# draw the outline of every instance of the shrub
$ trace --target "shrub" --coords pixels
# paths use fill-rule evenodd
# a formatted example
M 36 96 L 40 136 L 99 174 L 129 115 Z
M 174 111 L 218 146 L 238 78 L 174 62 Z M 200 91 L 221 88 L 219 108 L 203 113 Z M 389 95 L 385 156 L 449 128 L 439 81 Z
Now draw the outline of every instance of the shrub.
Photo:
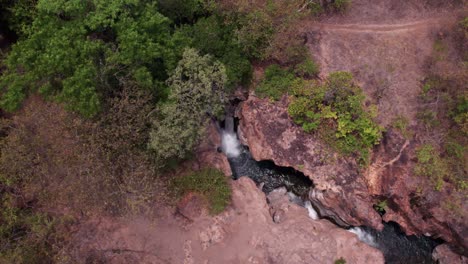
M 268 97 L 273 100 L 279 100 L 288 90 L 295 78 L 293 74 L 290 71 L 282 69 L 279 65 L 274 64 L 269 66 L 265 69 L 264 79 L 256 88 L 256 93 L 259 97 L 264 98 Z
M 434 185 L 434 189 L 438 191 L 442 189 L 443 185 L 443 181 L 444 177 L 448 177 L 449 175 L 448 167 L 445 160 L 441 158 L 436 150 L 433 145 L 428 144 L 424 144 L 416 150 L 418 162 L 415 168 L 415 173 L 418 175 L 427 177 L 431 180 Z
M 333 11 L 339 12 L 343 12 L 348 8 L 351 3 L 351 0 L 333 0 L 330 6 Z
M 411 138 L 412 134 L 412 133 L 409 129 L 409 122 L 407 118 L 403 116 L 398 116 L 393 120 L 392 124 L 392 128 L 393 127 L 399 131 L 404 137 L 408 139 Z
M 198 171 L 196 171 L 188 175 L 177 177 L 173 179 L 171 185 L 177 196 L 181 197 L 189 192 L 195 192 L 204 196 L 207 200 L 210 206 L 210 212 L 213 214 L 218 214 L 222 212 L 230 202 L 231 194 L 231 190 L 226 177 L 223 173 L 215 169 L 208 168 Z
M 306 58 L 305 61 L 299 64 L 294 67 L 294 71 L 297 76 L 305 78 L 311 78 L 317 76 L 319 73 L 319 67 L 316 62 L 315 62 L 310 58 Z
M 387 200 L 384 200 L 380 201 L 376 204 L 373 206 L 376 211 L 380 213 L 384 213 L 386 208 L 387 208 Z
M 294 96 L 288 108 L 288 112 L 293 119 L 295 123 L 299 124 L 307 132 L 313 132 L 317 131 L 326 142 L 345 155 L 354 154 L 362 165 L 367 165 L 369 158 L 369 149 L 374 145 L 379 143 L 382 136 L 382 128 L 373 120 L 376 116 L 374 106 L 364 107 L 364 96 L 360 87 L 354 84 L 351 73 L 341 72 L 331 73 L 324 84 L 309 82 L 303 82 L 304 88 L 293 88 Z

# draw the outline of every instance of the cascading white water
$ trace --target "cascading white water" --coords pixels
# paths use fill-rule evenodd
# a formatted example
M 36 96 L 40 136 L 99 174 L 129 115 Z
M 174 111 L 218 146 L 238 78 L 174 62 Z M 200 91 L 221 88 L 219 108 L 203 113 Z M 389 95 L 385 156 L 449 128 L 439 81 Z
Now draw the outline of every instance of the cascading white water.
M 225 154 L 226 154 L 228 158 L 233 158 L 237 157 L 241 154 L 241 150 L 240 143 L 235 133 L 231 133 L 224 131 L 222 133 L 222 149 Z
M 357 235 L 359 240 L 371 246 L 376 247 L 377 247 L 377 244 L 374 237 L 363 229 L 359 227 L 353 227 L 352 229 L 351 227 L 348 231 Z
M 311 202 L 310 201 L 306 201 L 305 203 L 305 207 L 308 211 L 308 214 L 310 218 L 314 220 L 318 220 L 319 218 L 318 214 L 312 206 Z

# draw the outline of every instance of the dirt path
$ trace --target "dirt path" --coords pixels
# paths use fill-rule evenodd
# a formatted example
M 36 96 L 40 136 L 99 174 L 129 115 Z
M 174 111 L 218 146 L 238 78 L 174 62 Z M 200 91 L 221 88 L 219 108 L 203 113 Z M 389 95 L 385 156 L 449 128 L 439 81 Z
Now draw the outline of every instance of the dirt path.
M 342 17 L 321 22 L 307 21 L 302 25 L 302 29 L 308 40 L 307 44 L 311 53 L 321 67 L 321 75 L 325 76 L 334 71 L 347 71 L 352 73 L 363 88 L 369 100 L 378 106 L 379 112 L 379 121 L 383 126 L 387 126 L 398 116 L 403 116 L 413 121 L 417 112 L 417 100 L 425 74 L 424 68 L 428 59 L 432 53 L 436 37 L 456 22 L 456 14 L 449 15 L 440 15 L 410 21 L 406 20 L 394 20 L 378 23 L 366 21 L 349 23 L 348 17 Z
M 395 33 L 404 33 L 417 30 L 426 29 L 429 27 L 446 25 L 452 23 L 453 23 L 454 18 L 445 16 L 443 17 L 436 17 L 428 19 L 424 19 L 411 22 L 400 23 L 370 24 L 337 24 L 325 23 L 313 24 L 309 25 L 309 28 L 316 29 L 323 31 L 335 31 L 351 33 L 372 33 L 376 34 Z

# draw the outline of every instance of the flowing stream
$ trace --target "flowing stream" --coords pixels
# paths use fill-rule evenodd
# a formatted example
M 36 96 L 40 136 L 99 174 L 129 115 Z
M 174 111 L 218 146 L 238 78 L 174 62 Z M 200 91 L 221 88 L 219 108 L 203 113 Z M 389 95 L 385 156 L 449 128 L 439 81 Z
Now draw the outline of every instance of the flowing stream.
M 302 173 L 292 168 L 276 166 L 272 161 L 257 161 L 253 159 L 247 146 L 241 145 L 237 137 L 234 119 L 231 117 L 227 117 L 224 123 L 224 128 L 221 132 L 222 138 L 222 144 L 221 148 L 228 158 L 233 174 L 234 179 L 244 176 L 250 177 L 253 180 L 261 187 L 263 192 L 268 193 L 280 187 L 286 187 L 291 201 L 300 205 L 306 208 L 310 217 L 315 220 L 321 218 L 307 197 L 309 190 L 314 187 L 312 181 Z M 440 242 L 434 240 L 424 236 L 406 236 L 396 223 L 383 223 L 385 228 L 381 231 L 377 231 L 369 227 L 364 226 L 358 227 L 353 227 L 347 230 L 356 234 L 361 241 L 382 251 L 384 255 L 386 264 L 430 264 L 435 263 L 432 258 L 432 251 Z

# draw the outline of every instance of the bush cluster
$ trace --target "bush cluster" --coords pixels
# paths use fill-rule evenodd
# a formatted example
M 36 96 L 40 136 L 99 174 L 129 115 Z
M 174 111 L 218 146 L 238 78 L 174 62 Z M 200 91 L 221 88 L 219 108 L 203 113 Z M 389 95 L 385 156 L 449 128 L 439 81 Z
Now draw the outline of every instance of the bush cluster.
M 360 87 L 353 82 L 353 78 L 351 74 L 346 72 L 336 72 L 329 75 L 325 83 L 320 83 L 312 81 L 297 81 L 292 90 L 294 95 L 288 109 L 289 115 L 293 118 L 294 122 L 302 126 L 305 131 L 310 133 L 317 132 L 323 139 L 342 153 L 348 155 L 353 153 L 361 164 L 366 165 L 369 160 L 369 149 L 380 142 L 382 135 L 382 128 L 373 120 L 376 116 L 376 108 L 371 105 L 365 108 L 364 103 L 365 97 Z
M 319 72 L 319 65 L 309 57 L 307 57 L 300 63 L 288 68 L 282 68 L 280 65 L 276 64 L 269 65 L 265 70 L 263 78 L 255 90 L 257 96 L 264 98 L 269 98 L 273 100 L 279 100 L 282 96 L 302 83 L 304 79 L 309 79 L 317 76 Z

